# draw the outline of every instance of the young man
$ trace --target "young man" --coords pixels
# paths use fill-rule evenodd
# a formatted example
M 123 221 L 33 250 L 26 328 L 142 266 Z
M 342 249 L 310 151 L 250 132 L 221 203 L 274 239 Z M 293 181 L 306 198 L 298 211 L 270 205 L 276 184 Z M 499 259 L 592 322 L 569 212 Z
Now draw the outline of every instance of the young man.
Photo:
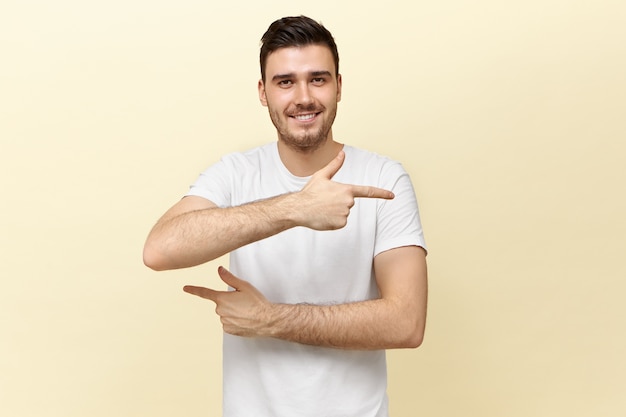
M 341 93 L 337 48 L 331 34 L 324 27 L 307 17 L 290 17 L 275 21 L 263 36 L 260 59 L 262 77 L 258 84 L 259 96 L 278 132 L 278 141 L 245 152 L 228 155 L 201 175 L 186 196 L 163 215 L 151 232 L 144 248 L 144 263 L 157 270 L 195 266 L 230 252 L 230 271 L 220 267 L 217 273 L 232 290 L 224 291 L 188 286 L 183 290 L 215 302 L 224 328 L 224 413 L 225 417 L 246 416 L 287 417 L 299 416 L 388 417 L 385 348 L 414 348 L 421 344 L 426 320 L 427 278 L 424 240 L 416 201 L 410 179 L 399 163 L 334 141 L 332 127 Z

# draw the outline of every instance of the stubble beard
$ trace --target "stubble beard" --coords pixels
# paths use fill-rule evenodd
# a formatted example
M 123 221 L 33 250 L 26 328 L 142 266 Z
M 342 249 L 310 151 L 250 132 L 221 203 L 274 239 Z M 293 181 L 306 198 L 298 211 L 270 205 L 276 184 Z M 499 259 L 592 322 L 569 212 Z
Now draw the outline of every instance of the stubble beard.
M 278 133 L 279 141 L 282 141 L 285 145 L 294 150 L 301 153 L 311 153 L 320 148 L 328 139 L 336 114 L 337 109 L 335 108 L 328 112 L 328 119 L 324 121 L 323 125 L 318 128 L 307 128 L 304 132 L 297 134 L 289 130 L 286 123 L 282 124 L 281 115 L 276 109 L 269 108 L 270 117 Z M 297 111 L 320 111 L 320 109 L 314 106 L 308 107 L 300 107 Z M 290 119 L 287 111 L 283 115 L 286 122 Z M 323 107 L 322 111 L 327 110 Z

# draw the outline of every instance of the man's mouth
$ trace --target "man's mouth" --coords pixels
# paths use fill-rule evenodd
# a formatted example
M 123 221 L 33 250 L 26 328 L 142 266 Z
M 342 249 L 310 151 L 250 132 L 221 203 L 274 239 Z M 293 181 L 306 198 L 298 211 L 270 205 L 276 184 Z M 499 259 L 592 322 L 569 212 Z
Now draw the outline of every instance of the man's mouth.
M 300 114 L 290 116 L 292 117 L 299 121 L 309 121 L 313 119 L 317 116 L 318 113 L 309 113 L 305 114 Z

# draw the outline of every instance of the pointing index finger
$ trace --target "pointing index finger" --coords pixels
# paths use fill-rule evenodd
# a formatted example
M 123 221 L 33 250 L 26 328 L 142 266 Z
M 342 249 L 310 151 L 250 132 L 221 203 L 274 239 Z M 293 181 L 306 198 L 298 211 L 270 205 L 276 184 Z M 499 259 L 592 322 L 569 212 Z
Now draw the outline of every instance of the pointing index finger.
M 392 199 L 396 196 L 392 192 L 387 190 L 371 186 L 352 185 L 353 197 L 368 198 Z
M 220 292 L 207 288 L 187 285 L 183 287 L 184 291 L 190 294 L 198 296 L 215 302 L 217 297 Z

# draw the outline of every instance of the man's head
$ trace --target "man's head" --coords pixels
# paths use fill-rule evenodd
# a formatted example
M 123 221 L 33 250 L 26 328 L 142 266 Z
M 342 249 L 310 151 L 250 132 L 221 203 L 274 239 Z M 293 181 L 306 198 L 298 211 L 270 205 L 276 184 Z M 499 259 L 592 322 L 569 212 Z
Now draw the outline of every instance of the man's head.
M 287 17 L 277 20 L 271 24 L 261 39 L 260 61 L 261 75 L 263 82 L 265 82 L 267 56 L 281 48 L 294 47 L 301 47 L 309 45 L 321 45 L 329 48 L 333 56 L 335 67 L 335 76 L 339 75 L 339 59 L 337 47 L 332 35 L 324 26 L 312 19 L 305 16 L 300 16 L 296 17 Z
M 336 115 L 337 105 L 341 98 L 341 76 L 338 72 L 337 48 L 331 35 L 323 26 L 306 17 L 282 18 L 273 23 L 263 37 L 263 44 L 261 50 L 261 60 L 262 78 L 258 84 L 259 97 L 262 105 L 268 108 L 270 117 L 277 130 L 279 143 L 299 152 L 312 153 L 332 140 L 332 126 Z

